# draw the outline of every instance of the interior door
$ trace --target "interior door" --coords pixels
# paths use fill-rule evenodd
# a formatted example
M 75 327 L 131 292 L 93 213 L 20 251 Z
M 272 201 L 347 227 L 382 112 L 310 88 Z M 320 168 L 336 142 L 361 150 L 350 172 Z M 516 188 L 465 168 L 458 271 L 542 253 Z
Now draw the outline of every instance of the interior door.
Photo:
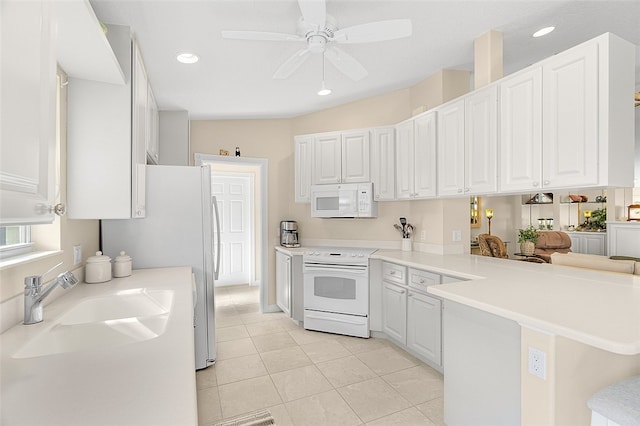
M 252 217 L 253 213 L 253 184 L 251 175 L 240 173 L 213 173 L 212 175 L 212 195 L 216 196 L 220 217 L 220 236 L 221 262 L 219 278 L 216 282 L 216 286 L 243 284 L 251 284 L 253 241 Z

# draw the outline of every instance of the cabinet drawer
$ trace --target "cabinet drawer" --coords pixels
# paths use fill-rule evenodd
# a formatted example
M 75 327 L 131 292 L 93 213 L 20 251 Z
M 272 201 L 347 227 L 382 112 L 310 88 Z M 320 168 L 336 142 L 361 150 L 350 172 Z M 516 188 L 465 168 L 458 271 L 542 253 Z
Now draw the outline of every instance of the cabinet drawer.
M 419 270 L 413 269 L 409 269 L 409 287 L 418 289 L 426 291 L 428 286 L 437 285 L 441 283 L 441 276 L 435 273 Z
M 407 268 L 403 266 L 387 262 L 383 262 L 382 267 L 382 272 L 384 280 L 400 284 L 406 284 L 406 280 Z

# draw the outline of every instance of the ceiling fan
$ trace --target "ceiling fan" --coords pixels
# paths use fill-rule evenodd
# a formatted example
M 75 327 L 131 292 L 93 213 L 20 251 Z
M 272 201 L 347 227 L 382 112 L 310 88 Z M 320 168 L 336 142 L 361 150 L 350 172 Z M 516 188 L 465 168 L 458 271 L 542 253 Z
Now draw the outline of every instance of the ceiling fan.
M 272 78 L 285 79 L 295 72 L 313 53 L 321 53 L 340 71 L 355 81 L 361 80 L 368 75 L 367 70 L 352 56 L 335 45 L 340 44 L 349 44 L 374 42 L 390 40 L 407 37 L 412 34 L 412 24 L 410 19 L 398 19 L 372 22 L 340 29 L 335 18 L 326 13 L 326 0 L 298 0 L 299 5 L 302 15 L 298 22 L 298 34 L 254 31 L 222 31 L 222 37 L 229 39 L 272 41 L 306 41 L 306 46 L 296 52 L 277 69 Z

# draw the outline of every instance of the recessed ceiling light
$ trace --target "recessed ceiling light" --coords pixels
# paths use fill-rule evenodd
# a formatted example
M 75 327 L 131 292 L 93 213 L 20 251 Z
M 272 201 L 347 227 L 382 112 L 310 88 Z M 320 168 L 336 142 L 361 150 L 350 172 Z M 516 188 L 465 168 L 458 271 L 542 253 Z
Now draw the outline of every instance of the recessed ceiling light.
M 182 53 L 178 55 L 176 59 L 180 62 L 186 64 L 191 64 L 195 63 L 199 60 L 198 56 L 192 53 Z
M 554 26 L 551 26 L 540 29 L 533 34 L 533 37 L 540 37 L 548 34 L 553 31 L 554 31 L 555 27 Z

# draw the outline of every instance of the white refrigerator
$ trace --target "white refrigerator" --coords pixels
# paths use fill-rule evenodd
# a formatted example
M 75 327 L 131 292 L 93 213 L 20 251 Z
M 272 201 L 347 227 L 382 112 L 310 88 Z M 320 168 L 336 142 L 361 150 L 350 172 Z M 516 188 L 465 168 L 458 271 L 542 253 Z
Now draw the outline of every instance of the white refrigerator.
M 215 332 L 214 283 L 220 263 L 219 236 L 217 204 L 211 194 L 211 172 L 208 166 L 197 167 L 151 165 L 146 167 L 146 218 L 118 220 L 101 220 L 101 247 L 104 253 L 114 259 L 122 250 L 132 257 L 133 269 L 185 266 L 191 267 L 195 277 L 195 305 L 194 309 L 195 359 L 196 369 L 206 368 L 214 362 L 216 357 Z

